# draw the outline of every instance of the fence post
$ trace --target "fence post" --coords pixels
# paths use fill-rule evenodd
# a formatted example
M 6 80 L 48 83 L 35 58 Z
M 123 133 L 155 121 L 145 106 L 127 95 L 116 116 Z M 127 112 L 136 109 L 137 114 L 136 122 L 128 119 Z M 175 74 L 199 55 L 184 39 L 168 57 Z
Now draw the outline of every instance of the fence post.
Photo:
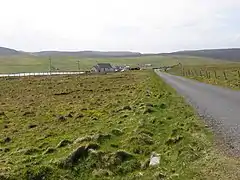
M 209 71 L 209 80 L 211 77 L 211 71 Z
M 185 76 L 184 68 L 182 68 L 182 76 Z
M 196 69 L 194 69 L 196 76 L 198 76 L 198 73 Z
M 223 73 L 225 80 L 227 80 L 227 76 L 225 71 L 223 71 Z
M 238 76 L 240 79 L 240 71 L 238 71 Z
M 202 78 L 202 70 L 200 68 L 200 75 Z
M 207 78 L 208 78 L 208 71 L 206 69 L 205 73 Z
M 215 77 L 217 80 L 217 74 L 216 70 L 214 70 Z
M 192 69 L 191 72 L 192 76 L 194 76 L 194 71 Z

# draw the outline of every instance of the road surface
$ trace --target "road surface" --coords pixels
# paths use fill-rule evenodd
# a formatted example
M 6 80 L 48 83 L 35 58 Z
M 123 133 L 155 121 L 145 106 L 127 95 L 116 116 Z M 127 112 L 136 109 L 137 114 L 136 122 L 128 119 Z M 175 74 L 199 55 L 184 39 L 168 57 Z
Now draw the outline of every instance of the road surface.
M 172 75 L 155 70 L 155 71 L 163 80 L 174 88 L 180 94 L 185 97 L 190 104 L 197 110 L 200 116 L 204 118 L 206 122 L 213 130 L 218 137 L 222 138 L 230 151 L 230 153 L 235 153 L 233 154 L 240 157 L 240 91 L 236 91 L 229 89 L 211 85 L 202 83 L 194 80 L 186 79 L 187 78 Z

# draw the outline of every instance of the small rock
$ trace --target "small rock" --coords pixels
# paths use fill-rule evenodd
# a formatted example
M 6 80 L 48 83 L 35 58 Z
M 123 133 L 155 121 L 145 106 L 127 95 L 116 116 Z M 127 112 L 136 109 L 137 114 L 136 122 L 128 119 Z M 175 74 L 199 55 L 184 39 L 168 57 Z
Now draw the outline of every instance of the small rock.
M 47 148 L 46 151 L 43 152 L 43 155 L 47 154 L 51 154 L 55 152 L 57 150 L 54 148 Z
M 92 141 L 93 137 L 94 136 L 87 136 L 85 137 L 81 137 L 75 140 L 74 143 L 74 144 L 86 142 Z
M 62 142 L 61 140 L 57 146 L 57 148 L 59 148 L 64 147 L 72 143 L 71 141 L 67 140 L 62 140 Z
M 113 129 L 112 132 L 113 135 L 119 136 L 123 135 L 123 134 L 122 130 L 118 129 Z
M 149 166 L 156 166 L 160 164 L 160 155 L 154 152 L 151 154 Z
M 61 121 L 65 121 L 67 119 L 63 116 L 59 116 L 57 119 Z
M 37 125 L 33 124 L 32 124 L 27 127 L 30 129 L 37 127 Z

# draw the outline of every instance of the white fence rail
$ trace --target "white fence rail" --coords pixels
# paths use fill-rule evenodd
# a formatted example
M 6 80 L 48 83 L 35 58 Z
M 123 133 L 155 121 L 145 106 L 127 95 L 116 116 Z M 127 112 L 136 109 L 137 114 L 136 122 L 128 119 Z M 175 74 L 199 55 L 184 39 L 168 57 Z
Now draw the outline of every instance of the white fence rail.
M 45 76 L 60 75 L 74 75 L 85 74 L 85 72 L 38 72 L 34 73 L 18 73 L 4 74 L 0 74 L 0 77 L 17 77 L 32 76 Z

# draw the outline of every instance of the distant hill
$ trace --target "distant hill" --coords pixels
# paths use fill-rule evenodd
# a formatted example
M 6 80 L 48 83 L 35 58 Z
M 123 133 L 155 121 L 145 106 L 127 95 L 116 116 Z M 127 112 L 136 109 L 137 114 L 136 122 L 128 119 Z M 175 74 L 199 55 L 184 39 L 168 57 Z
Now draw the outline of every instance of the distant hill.
M 78 51 L 74 52 L 62 51 L 42 51 L 40 52 L 32 53 L 33 55 L 40 56 L 63 56 L 80 57 L 87 57 L 91 58 L 98 57 L 137 57 L 142 55 L 142 54 L 137 52 L 119 51 L 99 52 L 101 51 Z
M 63 56 L 72 57 L 76 57 L 97 58 L 118 57 L 132 57 L 153 56 L 192 56 L 206 58 L 210 58 L 224 60 L 235 61 L 240 62 L 240 48 L 226 49 L 215 49 L 203 50 L 181 51 L 169 53 L 149 54 L 143 54 L 138 52 L 122 51 L 109 51 L 105 52 L 97 51 L 72 51 L 74 52 L 68 51 L 43 51 L 31 53 L 16 50 L 3 47 L 0 47 L 0 56 L 22 55 L 30 55 L 44 57 L 59 57 Z
M 0 47 L 0 56 L 7 56 L 14 55 L 18 55 L 22 54 L 22 52 L 14 50 L 15 49 L 4 48 L 6 47 Z
M 162 53 L 158 55 L 169 56 L 173 56 L 171 55 L 177 56 L 181 55 L 188 56 L 193 56 L 202 57 L 218 59 L 233 61 L 240 62 L 240 48 L 235 48 L 231 49 L 217 49 L 201 50 L 185 51 L 181 51 L 170 53 Z

